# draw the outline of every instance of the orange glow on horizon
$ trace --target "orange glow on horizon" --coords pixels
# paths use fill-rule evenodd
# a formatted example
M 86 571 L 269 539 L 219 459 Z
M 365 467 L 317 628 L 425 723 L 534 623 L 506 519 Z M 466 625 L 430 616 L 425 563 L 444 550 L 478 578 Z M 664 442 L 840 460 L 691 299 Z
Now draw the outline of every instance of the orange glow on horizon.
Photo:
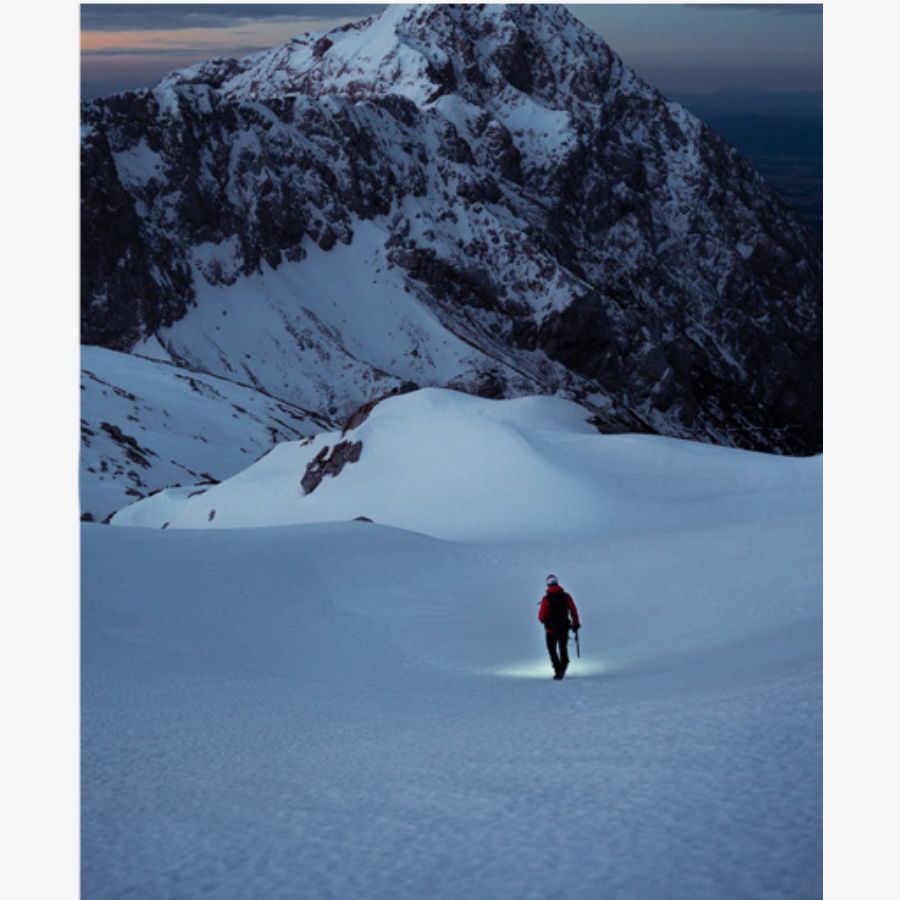
M 263 22 L 219 28 L 194 28 L 158 30 L 82 31 L 80 47 L 83 54 L 101 51 L 112 52 L 121 50 L 123 55 L 133 52 L 158 52 L 185 51 L 207 52 L 212 55 L 237 47 L 270 49 L 304 33 L 327 31 L 353 20 L 348 18 L 301 20 L 293 22 Z

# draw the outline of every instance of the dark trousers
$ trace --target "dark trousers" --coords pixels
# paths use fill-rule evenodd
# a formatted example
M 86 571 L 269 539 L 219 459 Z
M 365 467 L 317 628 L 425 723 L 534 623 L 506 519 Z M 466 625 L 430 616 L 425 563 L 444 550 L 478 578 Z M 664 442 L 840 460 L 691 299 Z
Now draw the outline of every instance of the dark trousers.
M 556 674 L 564 673 L 569 664 L 569 660 L 567 647 L 568 643 L 568 630 L 566 629 L 560 633 L 546 632 L 546 641 L 547 647 L 554 670 Z

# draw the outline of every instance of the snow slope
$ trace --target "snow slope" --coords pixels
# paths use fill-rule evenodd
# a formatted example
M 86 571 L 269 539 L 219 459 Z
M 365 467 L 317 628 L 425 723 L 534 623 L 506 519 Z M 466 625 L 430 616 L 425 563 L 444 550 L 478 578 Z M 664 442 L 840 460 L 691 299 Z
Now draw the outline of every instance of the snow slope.
M 94 347 L 81 347 L 81 441 L 80 486 L 82 514 L 99 521 L 135 498 L 167 486 L 215 481 L 240 471 L 280 440 L 316 433 L 328 420 L 248 386 L 180 368 L 166 362 Z
M 746 519 L 764 510 L 793 511 L 798 500 L 793 484 L 803 485 L 813 502 L 821 474 L 820 458 L 782 458 L 655 436 L 599 435 L 581 406 L 563 399 L 547 397 L 490 400 L 443 389 L 427 389 L 382 400 L 363 423 L 345 433 L 322 433 L 309 440 L 283 442 L 252 466 L 204 492 L 167 490 L 119 511 L 112 524 L 158 527 L 222 528 L 352 520 L 359 517 L 448 539 L 517 539 L 556 535 L 600 534 L 652 524 L 659 528 Z M 315 457 L 361 441 L 360 456 L 306 494 L 301 482 Z
M 361 522 L 202 531 L 83 526 L 82 836 L 84 898 L 153 897 L 580 898 L 803 898 L 821 896 L 821 523 L 816 479 L 784 479 L 782 503 L 760 493 L 750 518 L 739 495 L 701 497 L 707 460 L 700 457 L 693 472 L 697 504 L 718 512 L 674 529 L 655 522 L 581 538 L 451 542 Z M 536 613 L 546 572 L 555 571 L 580 606 L 583 652 L 562 683 L 552 681 Z
M 211 283 L 201 275 L 213 265 L 235 272 L 241 265 L 230 242 L 194 249 L 196 303 L 174 327 L 159 329 L 159 336 L 139 344 L 137 349 L 163 341 L 172 361 L 189 360 L 193 366 L 228 379 L 242 380 L 308 409 L 320 409 L 333 416 L 344 417 L 356 406 L 408 381 L 418 384 L 477 383 L 479 375 L 495 366 L 494 360 L 447 329 L 436 313 L 423 304 L 407 285 L 403 271 L 390 264 L 384 244 L 390 234 L 372 222 L 355 221 L 353 245 L 338 244 L 326 253 L 310 240 L 303 242 L 304 261 L 283 262 L 276 268 L 261 262 L 260 272 Z
M 427 390 L 386 400 L 341 439 L 364 442 L 359 458 L 302 498 L 294 491 L 307 459 L 341 435 L 319 435 L 309 444 L 283 443 L 253 467 L 189 500 L 164 492 L 115 517 L 151 522 L 165 499 L 170 529 L 82 526 L 82 821 L 84 898 L 147 897 L 586 898 L 720 900 L 724 897 L 804 898 L 821 896 L 822 760 L 821 460 L 774 457 L 659 438 L 597 435 L 577 405 L 549 397 L 490 402 L 449 391 Z M 582 653 L 562 683 L 553 682 L 536 613 L 546 574 L 553 571 L 576 599 L 583 619 Z M 300 518 L 346 519 L 362 511 L 405 528 L 356 521 L 300 522 Z

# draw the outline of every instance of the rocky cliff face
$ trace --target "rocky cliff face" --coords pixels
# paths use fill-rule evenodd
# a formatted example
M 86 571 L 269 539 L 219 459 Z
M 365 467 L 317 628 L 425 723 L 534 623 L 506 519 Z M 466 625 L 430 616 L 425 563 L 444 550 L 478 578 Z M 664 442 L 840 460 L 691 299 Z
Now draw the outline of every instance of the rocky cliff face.
M 332 416 L 404 382 L 456 385 L 489 396 L 562 392 L 591 408 L 601 428 L 651 431 L 779 452 L 815 452 L 821 447 L 821 256 L 817 240 L 746 161 L 691 115 L 640 80 L 604 43 L 560 6 L 462 6 L 389 7 L 382 15 L 323 35 L 305 35 L 279 48 L 238 61 L 218 59 L 174 73 L 153 89 L 86 103 L 82 111 L 82 320 L 84 341 L 126 350 L 153 348 L 173 361 L 239 380 Z

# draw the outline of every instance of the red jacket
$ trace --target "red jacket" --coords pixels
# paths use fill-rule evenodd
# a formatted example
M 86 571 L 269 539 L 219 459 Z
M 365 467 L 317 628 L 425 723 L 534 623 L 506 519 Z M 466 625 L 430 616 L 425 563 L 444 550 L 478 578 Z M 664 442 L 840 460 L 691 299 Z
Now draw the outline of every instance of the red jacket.
M 564 598 L 568 615 L 571 619 L 572 626 L 580 627 L 580 621 L 578 611 L 573 598 L 558 585 L 550 585 L 547 590 L 541 601 L 538 616 L 539 620 L 545 627 L 547 631 L 553 633 L 553 629 L 551 620 L 552 616 L 552 610 L 550 594 L 562 594 Z

